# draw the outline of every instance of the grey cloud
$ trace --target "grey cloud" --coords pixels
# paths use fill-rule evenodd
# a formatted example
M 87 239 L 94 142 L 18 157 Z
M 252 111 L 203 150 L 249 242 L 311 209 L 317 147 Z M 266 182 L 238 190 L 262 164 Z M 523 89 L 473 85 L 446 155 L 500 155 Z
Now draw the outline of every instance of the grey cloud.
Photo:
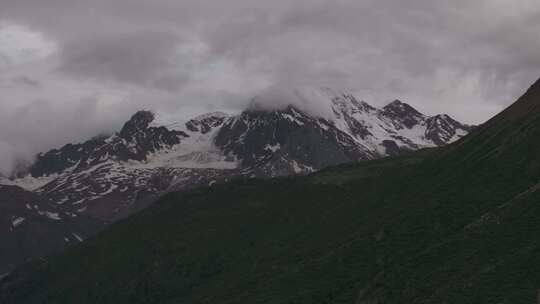
M 470 123 L 480 123 L 510 103 L 540 76 L 540 42 L 537 38 L 540 27 L 540 3 L 536 0 L 501 1 L 497 0 L 455 1 L 411 0 L 276 0 L 272 1 L 230 0 L 223 2 L 212 0 L 93 0 L 0 0 L 0 22 L 19 24 L 44 34 L 58 45 L 60 52 L 50 60 L 52 68 L 44 69 L 29 67 L 23 74 L 42 82 L 43 99 L 54 101 L 43 113 L 42 123 L 57 120 L 64 126 L 79 123 L 56 113 L 76 114 L 83 98 L 93 93 L 98 102 L 98 113 L 104 113 L 105 95 L 119 91 L 125 96 L 112 102 L 116 111 L 107 115 L 107 124 L 94 117 L 85 121 L 85 129 L 76 127 L 61 140 L 87 136 L 98 129 L 99 124 L 112 128 L 115 123 L 120 124 L 130 110 L 140 106 L 185 114 L 209 109 L 239 111 L 257 94 L 270 106 L 281 106 L 294 86 L 328 86 L 353 92 L 361 99 L 379 105 L 396 98 L 407 101 L 428 114 L 444 112 Z M 12 90 L 10 104 L 24 104 L 37 99 Z M 59 143 L 52 135 L 42 134 L 44 148 Z M 0 78 L 3 86 L 23 72 L 18 71 Z M 62 89 L 75 83 L 81 86 L 67 97 Z M 0 134 L 0 142 L 13 142 L 15 137 L 4 131 Z M 93 83 L 91 93 L 84 90 L 87 82 Z M 31 123 L 18 128 L 29 129 L 37 127 Z
M 25 105 L 10 111 L 1 111 L 0 116 L 0 172 L 9 172 L 17 161 L 30 161 L 36 153 L 55 147 L 59 147 L 70 142 L 77 142 L 81 140 L 85 140 L 97 135 L 111 132 L 111 130 L 116 130 L 120 127 L 119 118 L 123 120 L 127 119 L 134 109 L 129 107 L 117 106 L 105 108 L 99 106 L 99 96 L 89 96 L 76 100 L 72 100 L 71 104 L 60 107 L 54 102 L 46 99 L 37 99 Z
M 160 87 L 172 87 L 176 82 L 180 83 L 186 80 L 187 75 L 175 75 L 173 70 L 175 63 L 171 60 L 179 40 L 173 34 L 158 32 L 138 32 L 130 33 L 109 34 L 90 37 L 69 42 L 64 47 L 61 55 L 62 59 L 60 70 L 76 76 L 85 76 L 99 81 L 108 79 L 120 82 L 124 82 L 146 86 L 156 85 Z
M 27 76 L 18 76 L 13 78 L 12 77 L 11 84 L 17 86 L 21 85 L 19 86 L 34 88 L 40 88 L 42 87 L 42 83 L 40 81 Z
M 535 80 L 540 72 L 537 53 L 540 48 L 535 37 L 540 20 L 533 17 L 539 6 L 530 1 L 531 8 L 505 21 L 505 4 L 492 5 L 504 12 L 496 15 L 486 9 L 487 4 L 478 4 L 462 1 L 447 3 L 428 1 L 376 1 L 323 1 L 312 5 L 296 6 L 276 18 L 270 18 L 262 14 L 260 18 L 243 18 L 241 22 L 234 20 L 218 25 L 208 38 L 209 43 L 217 56 L 223 54 L 243 64 L 259 57 L 265 64 L 264 69 L 271 72 L 277 83 L 282 82 L 289 83 L 292 77 L 295 81 L 314 82 L 327 79 L 330 74 L 346 75 L 345 79 L 335 78 L 335 82 L 350 88 L 363 88 L 367 90 L 386 91 L 384 99 L 390 99 L 396 96 L 405 99 L 422 98 L 410 101 L 433 108 L 433 103 L 440 103 L 441 110 L 448 110 L 445 104 L 456 100 L 437 100 L 438 95 L 433 83 L 434 75 L 450 69 L 455 77 L 474 75 L 484 79 L 467 102 L 507 104 L 531 82 Z M 451 113 L 461 118 L 478 122 L 490 115 L 480 112 L 467 114 Z M 524 28 L 520 19 L 525 19 L 529 26 Z M 423 98 L 414 92 L 424 90 Z M 401 84 L 398 91 L 395 84 Z

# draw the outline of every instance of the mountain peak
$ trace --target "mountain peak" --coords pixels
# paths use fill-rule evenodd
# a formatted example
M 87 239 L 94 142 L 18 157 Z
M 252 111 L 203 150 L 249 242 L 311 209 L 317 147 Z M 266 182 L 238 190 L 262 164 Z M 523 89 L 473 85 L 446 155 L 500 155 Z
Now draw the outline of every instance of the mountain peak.
M 141 130 L 147 129 L 151 122 L 154 120 L 155 116 L 153 112 L 145 110 L 140 110 L 133 115 L 130 120 L 125 123 L 119 134 L 122 137 L 129 137 Z
M 397 99 L 384 106 L 383 109 L 386 110 L 393 110 L 410 111 L 414 111 L 419 113 L 419 112 L 407 103 L 400 101 L 402 100 Z
M 186 123 L 186 127 L 189 131 L 196 132 L 200 132 L 204 134 L 208 133 L 213 129 L 223 124 L 226 119 L 230 117 L 230 115 L 226 113 L 222 112 L 210 112 L 212 113 L 203 114 L 196 117 L 190 120 Z
M 400 121 L 409 129 L 424 119 L 426 115 L 424 115 L 408 104 L 396 99 L 394 101 L 383 107 L 382 112 L 384 115 L 396 121 Z
M 223 118 L 230 117 L 231 115 L 224 112 L 218 111 L 214 111 L 216 112 L 211 112 L 203 114 L 200 115 L 193 118 L 193 120 L 204 120 L 210 118 Z
M 258 117 L 256 118 L 265 117 L 273 117 L 273 115 L 278 115 L 290 113 L 292 114 L 297 113 L 304 113 L 301 109 L 294 101 L 288 102 L 281 100 L 278 101 L 279 104 L 275 106 L 269 106 L 260 100 L 256 98 L 254 98 L 245 109 L 241 114 L 240 117 Z
M 391 102 L 388 104 L 386 105 L 389 106 L 398 106 L 407 104 L 398 99 L 395 99 L 395 100 Z
M 347 111 L 352 113 L 357 111 L 366 112 L 374 111 L 377 109 L 364 101 L 360 101 L 352 94 L 341 93 L 337 95 L 330 96 L 332 104 L 333 110 L 339 109 Z
M 448 122 L 453 123 L 458 122 L 450 116 L 446 114 L 438 114 L 431 117 L 431 120 L 439 120 Z
M 426 121 L 426 128 L 425 137 L 438 145 L 444 145 L 445 143 L 452 142 L 466 135 L 471 131 L 473 127 L 459 122 L 455 120 L 447 114 L 440 114 L 430 117 Z

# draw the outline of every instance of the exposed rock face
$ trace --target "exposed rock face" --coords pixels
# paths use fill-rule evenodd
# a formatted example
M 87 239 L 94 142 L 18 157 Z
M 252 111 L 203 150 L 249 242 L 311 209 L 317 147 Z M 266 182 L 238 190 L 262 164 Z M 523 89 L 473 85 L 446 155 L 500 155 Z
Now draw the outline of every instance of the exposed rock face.
M 310 172 L 329 166 L 355 160 L 374 158 L 375 154 L 361 146 L 357 145 L 356 141 L 329 121 L 324 119 L 310 116 L 289 105 L 286 109 L 268 112 L 262 111 L 246 111 L 237 117 L 231 119 L 220 129 L 215 139 L 215 144 L 227 154 L 232 154 L 242 161 L 242 167 L 259 169 L 258 172 L 264 176 L 274 176 Z
M 61 148 L 52 150 L 45 153 L 38 154 L 36 162 L 30 167 L 30 173 L 33 177 L 37 177 L 49 175 L 65 171 L 67 169 L 77 164 L 80 160 L 89 158 L 90 154 L 94 152 L 99 146 L 103 145 L 104 141 L 103 139 L 93 139 L 80 144 L 68 144 Z
M 431 117 L 426 120 L 427 129 L 425 135 L 427 139 L 432 141 L 437 145 L 443 145 L 467 134 L 471 131 L 473 127 L 464 125 L 453 119 L 447 115 L 443 114 L 444 115 L 438 115 Z
M 394 123 L 397 128 L 406 128 L 411 129 L 416 125 L 421 123 L 425 120 L 425 116 L 409 105 L 400 101 L 401 100 L 396 100 L 385 106 L 382 110 L 382 114 L 386 117 L 390 118 Z
M 173 130 L 169 130 L 163 126 L 157 127 L 149 127 L 150 123 L 154 120 L 154 114 L 148 111 L 139 111 L 132 116 L 130 120 L 126 122 L 120 132 L 109 137 L 95 138 L 81 144 L 68 144 L 58 150 L 55 149 L 43 154 L 38 154 L 36 162 L 30 167 L 30 172 L 33 177 L 37 177 L 54 174 L 61 173 L 68 169 L 81 169 L 100 164 L 104 161 L 108 160 L 121 161 L 145 161 L 148 154 L 169 148 L 180 143 L 182 139 L 189 135 L 181 131 Z
M 209 132 L 214 128 L 222 125 L 225 120 L 230 116 L 225 113 L 219 112 L 214 112 L 212 113 L 205 114 L 198 117 L 190 120 L 186 123 L 186 127 L 188 131 L 195 132 L 199 132 L 205 134 Z

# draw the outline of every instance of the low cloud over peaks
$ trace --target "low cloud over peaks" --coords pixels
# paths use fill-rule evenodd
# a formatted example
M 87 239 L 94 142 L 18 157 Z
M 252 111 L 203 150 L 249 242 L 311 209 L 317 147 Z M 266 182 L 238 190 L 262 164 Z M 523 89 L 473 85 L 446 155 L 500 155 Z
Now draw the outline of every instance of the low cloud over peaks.
M 212 0 L 154 1 L 132 0 L 58 0 L 42 2 L 33 0 L 0 0 L 0 109 L 3 114 L 0 132 L 1 149 L 15 155 L 31 154 L 71 141 L 81 140 L 98 131 L 112 131 L 137 109 L 146 108 L 186 116 L 212 110 L 241 111 L 255 95 L 271 108 L 280 106 L 283 100 L 290 100 L 323 115 L 327 108 L 316 99 L 297 98 L 293 88 L 326 86 L 345 90 L 374 105 L 382 105 L 397 98 L 407 101 L 426 114 L 447 113 L 464 122 L 479 124 L 508 105 L 540 75 L 540 41 L 537 37 L 540 26 L 540 3 L 536 0 L 499 1 L 495 0 L 441 2 L 425 0 L 404 1 L 392 0 L 281 0 L 269 1 L 231 0 L 223 3 Z M 39 110 L 38 119 L 29 114 L 21 115 L 29 106 Z M 47 101 L 46 110 L 39 108 L 42 101 Z M 91 114 L 78 117 L 80 110 Z M 49 133 L 38 129 L 48 125 Z

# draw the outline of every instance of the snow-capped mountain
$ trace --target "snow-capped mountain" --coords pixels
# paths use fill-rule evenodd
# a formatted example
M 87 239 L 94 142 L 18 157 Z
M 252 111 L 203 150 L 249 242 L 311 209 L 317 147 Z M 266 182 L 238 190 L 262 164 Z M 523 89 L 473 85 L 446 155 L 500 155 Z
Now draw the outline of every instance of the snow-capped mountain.
M 261 109 L 255 102 L 238 116 L 217 112 L 205 114 L 183 123 L 163 119 L 148 111 L 138 111 L 116 134 L 98 137 L 79 144 L 71 144 L 38 155 L 35 162 L 23 171 L 16 172 L 11 179 L 3 182 L 52 204 L 56 211 L 36 211 L 38 215 L 58 213 L 60 221 L 69 218 L 71 222 L 81 217 L 103 225 L 111 223 L 147 206 L 163 193 L 216 183 L 239 177 L 257 177 L 264 178 L 296 174 L 305 174 L 330 166 L 348 162 L 373 159 L 428 147 L 441 146 L 457 140 L 468 133 L 472 127 L 460 123 L 445 115 L 427 117 L 405 103 L 396 100 L 379 110 L 349 94 L 336 93 L 326 89 L 315 91 L 315 98 L 326 100 L 330 110 L 328 115 L 314 115 L 293 105 L 274 110 Z M 6 231 L 12 231 L 30 223 L 29 215 L 10 211 L 6 215 Z M 29 200 L 20 200 L 22 210 Z
M 328 90 L 316 92 L 330 100 L 332 117 L 313 116 L 293 106 L 289 106 L 284 109 L 269 111 L 260 109 L 255 106 L 238 115 L 226 120 L 214 139 L 214 144 L 227 155 L 232 155 L 239 159 L 243 168 L 249 168 L 259 176 L 268 177 L 300 173 L 308 173 L 329 166 L 347 162 L 373 159 L 428 147 L 441 146 L 452 142 L 466 135 L 472 128 L 454 120 L 447 115 L 439 115 L 431 117 L 422 114 L 407 104 L 397 100 L 380 109 L 358 100 L 350 94 L 335 94 Z
M 255 103 L 237 116 L 218 112 L 205 114 L 183 123 L 164 121 L 149 111 L 140 111 L 134 114 L 119 132 L 107 137 L 94 138 L 81 144 L 72 144 L 40 154 L 24 175 L 12 182 L 49 198 L 69 212 L 86 215 L 104 222 L 113 222 L 145 206 L 163 192 L 208 184 L 238 176 L 257 177 L 269 177 L 308 173 L 330 166 L 353 161 L 373 159 L 428 147 L 440 146 L 456 140 L 468 133 L 471 127 L 460 123 L 445 115 L 429 117 L 420 113 L 409 105 L 397 100 L 379 110 L 349 94 L 339 94 L 325 88 L 315 92 L 317 98 L 326 98 L 331 110 L 331 117 L 314 116 L 292 105 L 276 110 L 263 110 Z

